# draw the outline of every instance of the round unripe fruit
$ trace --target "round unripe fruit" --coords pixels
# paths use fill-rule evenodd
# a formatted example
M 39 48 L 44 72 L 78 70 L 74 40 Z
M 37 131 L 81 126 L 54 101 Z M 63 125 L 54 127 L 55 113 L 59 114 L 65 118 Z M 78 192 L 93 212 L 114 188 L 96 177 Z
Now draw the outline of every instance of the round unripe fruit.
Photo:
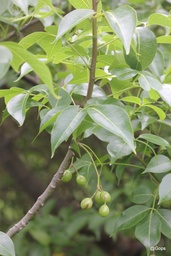
M 77 175 L 76 180 L 77 184 L 81 186 L 85 186 L 86 182 L 87 182 L 86 178 L 82 175 Z
M 94 198 L 97 203 L 99 204 L 103 204 L 104 203 L 101 198 L 101 191 L 97 191 Z
M 85 209 L 90 209 L 92 207 L 93 203 L 93 202 L 91 198 L 86 198 L 82 200 L 80 205 L 82 209 L 87 210 Z
M 108 206 L 105 204 L 104 204 L 99 208 L 99 212 L 100 216 L 105 217 L 109 214 L 110 210 Z
M 165 201 L 161 203 L 162 207 L 166 208 L 170 208 L 171 206 L 171 200 L 166 200 L 168 201 Z
M 65 170 L 61 179 L 62 182 L 69 182 L 72 178 L 72 174 L 69 170 Z
M 102 191 L 100 196 L 102 201 L 102 203 L 106 203 L 110 202 L 111 198 L 110 194 L 106 191 Z

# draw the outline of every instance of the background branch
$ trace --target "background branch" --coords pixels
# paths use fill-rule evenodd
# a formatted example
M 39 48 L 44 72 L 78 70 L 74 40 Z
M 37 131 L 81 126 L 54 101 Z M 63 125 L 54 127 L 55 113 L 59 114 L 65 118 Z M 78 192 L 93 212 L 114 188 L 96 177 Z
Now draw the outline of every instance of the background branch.
M 74 155 L 73 151 L 69 148 L 66 155 L 59 168 L 53 177 L 51 181 L 43 193 L 40 195 L 35 203 L 22 219 L 7 231 L 7 236 L 8 234 L 11 238 L 13 236 L 24 228 L 34 216 L 37 212 L 44 204 L 45 202 L 50 196 L 55 189 L 61 178 L 64 172 L 68 166 L 71 159 Z

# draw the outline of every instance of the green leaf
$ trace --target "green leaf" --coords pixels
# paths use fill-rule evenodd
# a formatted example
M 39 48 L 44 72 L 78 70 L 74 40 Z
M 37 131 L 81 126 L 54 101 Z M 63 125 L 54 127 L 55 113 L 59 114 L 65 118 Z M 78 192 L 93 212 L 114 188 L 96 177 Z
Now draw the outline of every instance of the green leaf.
M 29 6 L 28 0 L 11 0 L 14 4 L 20 8 L 25 14 L 26 16 L 28 13 L 28 4 Z
M 10 237 L 6 234 L 0 231 L 0 255 L 5 256 L 15 256 L 15 251 L 13 243 Z
M 171 16 L 165 15 L 166 14 L 153 13 L 153 14 L 149 16 L 148 21 L 148 25 L 157 25 L 171 27 Z
M 147 68 L 153 60 L 157 51 L 157 43 L 156 38 L 153 32 L 147 28 L 141 27 L 137 28 L 136 29 L 134 38 L 134 45 L 131 46 L 130 52 L 128 55 L 124 54 L 125 60 L 129 66 L 133 69 L 138 70 L 143 70 Z
M 159 204 L 164 201 L 170 200 L 171 198 L 171 185 L 170 187 L 171 181 L 171 174 L 167 174 L 162 180 L 159 186 Z
M 150 124 L 155 123 L 153 122 L 157 121 L 157 118 L 149 115 L 143 114 L 145 113 L 140 113 L 139 115 L 138 113 L 138 118 L 141 124 L 141 130 L 143 130 Z
M 163 84 L 162 87 L 162 89 L 158 91 L 159 94 L 164 101 L 170 106 L 171 106 L 171 96 L 170 98 L 171 92 L 171 85 L 169 84 Z
M 55 38 L 55 35 L 50 34 L 46 32 L 34 32 L 24 37 L 19 43 L 19 45 L 23 46 L 26 49 L 30 47 L 34 44 L 36 43 L 36 44 L 40 45 L 41 48 L 45 51 L 47 55 L 47 59 L 50 60 L 54 58 L 59 55 L 60 52 L 63 51 L 62 46 L 61 40 L 54 42 Z
M 109 71 L 113 74 L 111 75 L 115 75 L 119 80 L 127 80 L 131 78 L 132 78 L 137 75 L 138 72 L 137 71 L 130 68 L 124 68 L 124 67 L 119 69 L 115 68 Z
M 126 111 L 122 108 L 114 105 L 108 104 L 107 105 L 91 107 L 88 109 L 88 113 L 91 118 L 99 125 L 110 132 L 118 136 L 123 139 L 123 141 L 127 143 L 131 149 L 135 152 L 135 146 L 134 142 L 133 131 L 129 117 Z
M 13 54 L 13 58 L 12 65 L 15 71 L 18 71 L 19 67 L 22 63 L 27 62 L 33 69 L 35 73 L 37 73 L 40 78 L 48 87 L 50 91 L 54 94 L 55 94 L 54 91 L 52 77 L 49 69 L 46 65 L 46 64 L 38 60 L 36 56 L 32 54 L 16 43 L 12 42 L 6 42 L 2 43 L 2 41 L 0 44 L 2 44 L 6 46 L 12 53 Z
M 131 154 L 132 150 L 131 149 L 121 138 L 114 135 L 110 132 L 106 130 L 99 126 L 95 126 L 97 127 L 93 128 L 92 133 L 101 140 L 109 143 L 107 146 L 107 150 L 111 158 L 110 161 L 111 164 L 115 162 L 116 160 L 121 158 L 124 156 Z
M 1 46 L 0 44 L 0 79 L 2 79 L 4 77 L 8 70 L 10 66 L 12 59 L 12 55 L 10 51 L 5 46 Z
M 121 40 L 126 52 L 126 54 L 128 54 L 130 50 L 130 47 L 133 34 L 136 27 L 137 19 L 136 11 L 131 7 L 127 5 L 125 5 L 115 9 L 114 11 L 110 11 L 104 12 L 105 17 L 107 21 L 112 29 L 117 35 L 120 39 Z
M 20 126 L 24 123 L 26 112 L 26 105 L 29 95 L 29 93 L 24 93 L 26 94 L 19 94 L 12 98 L 11 98 L 7 104 L 7 110 L 12 117 L 18 122 Z
M 161 233 L 161 223 L 159 218 L 156 212 L 151 211 L 149 215 L 145 217 L 146 218 L 142 220 L 141 223 L 136 226 L 135 233 L 136 238 L 147 248 L 149 249 L 151 247 L 156 245 L 160 241 Z
M 137 206 L 133 206 L 124 211 L 121 216 L 117 219 L 114 227 L 114 231 L 115 233 L 121 230 L 127 229 L 132 227 L 138 224 L 141 220 L 145 218 L 145 217 L 148 213 L 151 210 L 148 207 L 140 205 L 135 205 Z
M 144 185 L 140 185 L 136 190 L 134 190 L 131 196 L 131 201 L 137 204 L 143 204 L 147 202 L 154 197 L 152 192 L 150 188 L 148 186 Z
M 158 91 L 162 89 L 162 85 L 159 81 L 159 80 L 154 77 L 150 72 L 146 71 L 143 71 L 140 73 L 140 77 L 138 79 L 139 82 L 141 87 L 145 90 L 147 91 L 151 90 L 149 89 L 152 88 L 157 91 Z
M 42 118 L 40 125 L 40 127 L 38 135 L 44 130 L 52 124 L 54 123 L 57 117 L 60 113 L 65 107 L 63 106 L 58 106 L 54 108 L 53 108 L 46 113 Z
M 0 92 L 0 98 L 3 97 L 5 98 L 5 103 L 7 104 L 10 99 L 19 94 L 24 93 L 25 93 L 25 90 L 21 88 L 16 87 L 12 87 L 9 89 L 1 89 Z
M 80 110 L 79 112 L 79 107 L 77 106 L 71 106 L 62 111 L 61 113 L 58 117 L 54 124 L 51 134 L 51 140 L 52 154 L 52 158 L 53 156 L 55 151 L 58 146 L 70 136 L 83 120 L 86 115 L 86 111 L 84 110 Z
M 83 84 L 74 85 L 73 88 L 72 93 L 74 93 L 80 95 L 86 96 L 87 95 L 88 85 L 87 83 L 83 83 Z M 92 97 L 103 97 L 105 98 L 106 96 L 105 91 L 104 93 L 103 89 L 96 85 L 94 85 L 93 90 Z
M 159 78 L 163 75 L 165 66 L 164 60 L 163 53 L 158 49 L 156 54 L 151 64 L 150 64 L 149 68 L 152 73 L 153 74 L 157 77 Z
M 70 30 L 78 24 L 83 21 L 89 17 L 93 15 L 94 11 L 89 9 L 77 9 L 79 10 L 74 10 L 63 17 L 63 18 L 59 24 L 58 32 L 56 38 L 57 41 L 60 38 Z
M 123 93 L 127 91 L 132 88 L 133 88 L 133 84 L 134 83 L 130 82 L 130 78 L 129 80 L 122 81 L 116 78 L 113 78 L 111 82 L 110 81 L 110 86 L 112 91 L 113 97 L 116 98 L 122 94 Z
M 142 173 L 149 173 L 147 172 L 156 173 L 163 173 L 167 172 L 171 170 L 171 160 L 167 157 L 164 155 L 157 155 L 155 156 L 151 159 L 144 172 Z
M 157 212 L 159 216 L 162 226 L 161 227 L 161 231 L 164 235 L 170 239 L 171 239 L 171 211 L 166 209 L 159 209 Z
M 159 145 L 165 147 L 170 147 L 170 144 L 164 139 L 159 136 L 151 134 L 141 134 L 138 138 L 144 139 L 148 141 L 157 145 Z

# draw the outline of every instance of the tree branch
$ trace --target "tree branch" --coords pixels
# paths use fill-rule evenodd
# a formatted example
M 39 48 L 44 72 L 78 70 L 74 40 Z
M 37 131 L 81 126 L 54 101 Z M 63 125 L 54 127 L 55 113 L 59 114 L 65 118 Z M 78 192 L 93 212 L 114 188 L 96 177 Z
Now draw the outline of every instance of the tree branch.
M 66 155 L 59 168 L 53 177 L 51 181 L 43 193 L 40 195 L 35 203 L 22 219 L 7 231 L 7 236 L 8 234 L 11 238 L 13 236 L 23 229 L 29 222 L 34 216 L 37 212 L 44 204 L 45 202 L 50 196 L 55 189 L 61 178 L 65 170 L 68 166 L 71 159 L 74 155 L 73 151 L 69 148 Z
M 92 19 L 92 57 L 90 69 L 89 81 L 87 94 L 86 101 L 91 98 L 93 90 L 95 78 L 96 65 L 97 53 L 97 16 L 96 18 L 97 13 L 97 9 L 98 1 L 96 0 L 92 0 L 92 4 L 94 12 L 95 12 Z

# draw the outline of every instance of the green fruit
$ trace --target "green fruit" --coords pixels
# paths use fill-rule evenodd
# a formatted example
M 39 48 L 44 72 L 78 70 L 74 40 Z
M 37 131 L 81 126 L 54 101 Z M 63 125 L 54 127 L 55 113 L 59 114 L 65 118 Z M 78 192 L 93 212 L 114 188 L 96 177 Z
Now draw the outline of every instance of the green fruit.
M 166 208 L 170 208 L 171 206 L 171 200 L 166 200 L 168 201 L 164 201 L 161 203 L 162 207 Z
M 100 196 L 102 201 L 102 203 L 106 203 L 110 202 L 111 198 L 110 194 L 106 191 L 102 191 Z
M 85 185 L 87 181 L 85 177 L 83 175 L 79 175 L 79 173 L 76 178 L 76 181 L 78 185 L 83 186 Z
M 101 198 L 101 191 L 97 191 L 94 198 L 97 203 L 99 204 L 103 204 L 104 203 Z
M 82 200 L 80 205 L 82 209 L 87 210 L 85 209 L 90 209 L 92 207 L 93 203 L 93 202 L 91 198 L 86 198 Z
M 108 206 L 105 204 L 104 204 L 99 208 L 99 212 L 100 216 L 105 217 L 109 214 L 110 210 Z
M 65 182 L 69 182 L 72 178 L 72 174 L 69 170 L 65 170 L 61 179 L 61 181 L 67 183 Z

